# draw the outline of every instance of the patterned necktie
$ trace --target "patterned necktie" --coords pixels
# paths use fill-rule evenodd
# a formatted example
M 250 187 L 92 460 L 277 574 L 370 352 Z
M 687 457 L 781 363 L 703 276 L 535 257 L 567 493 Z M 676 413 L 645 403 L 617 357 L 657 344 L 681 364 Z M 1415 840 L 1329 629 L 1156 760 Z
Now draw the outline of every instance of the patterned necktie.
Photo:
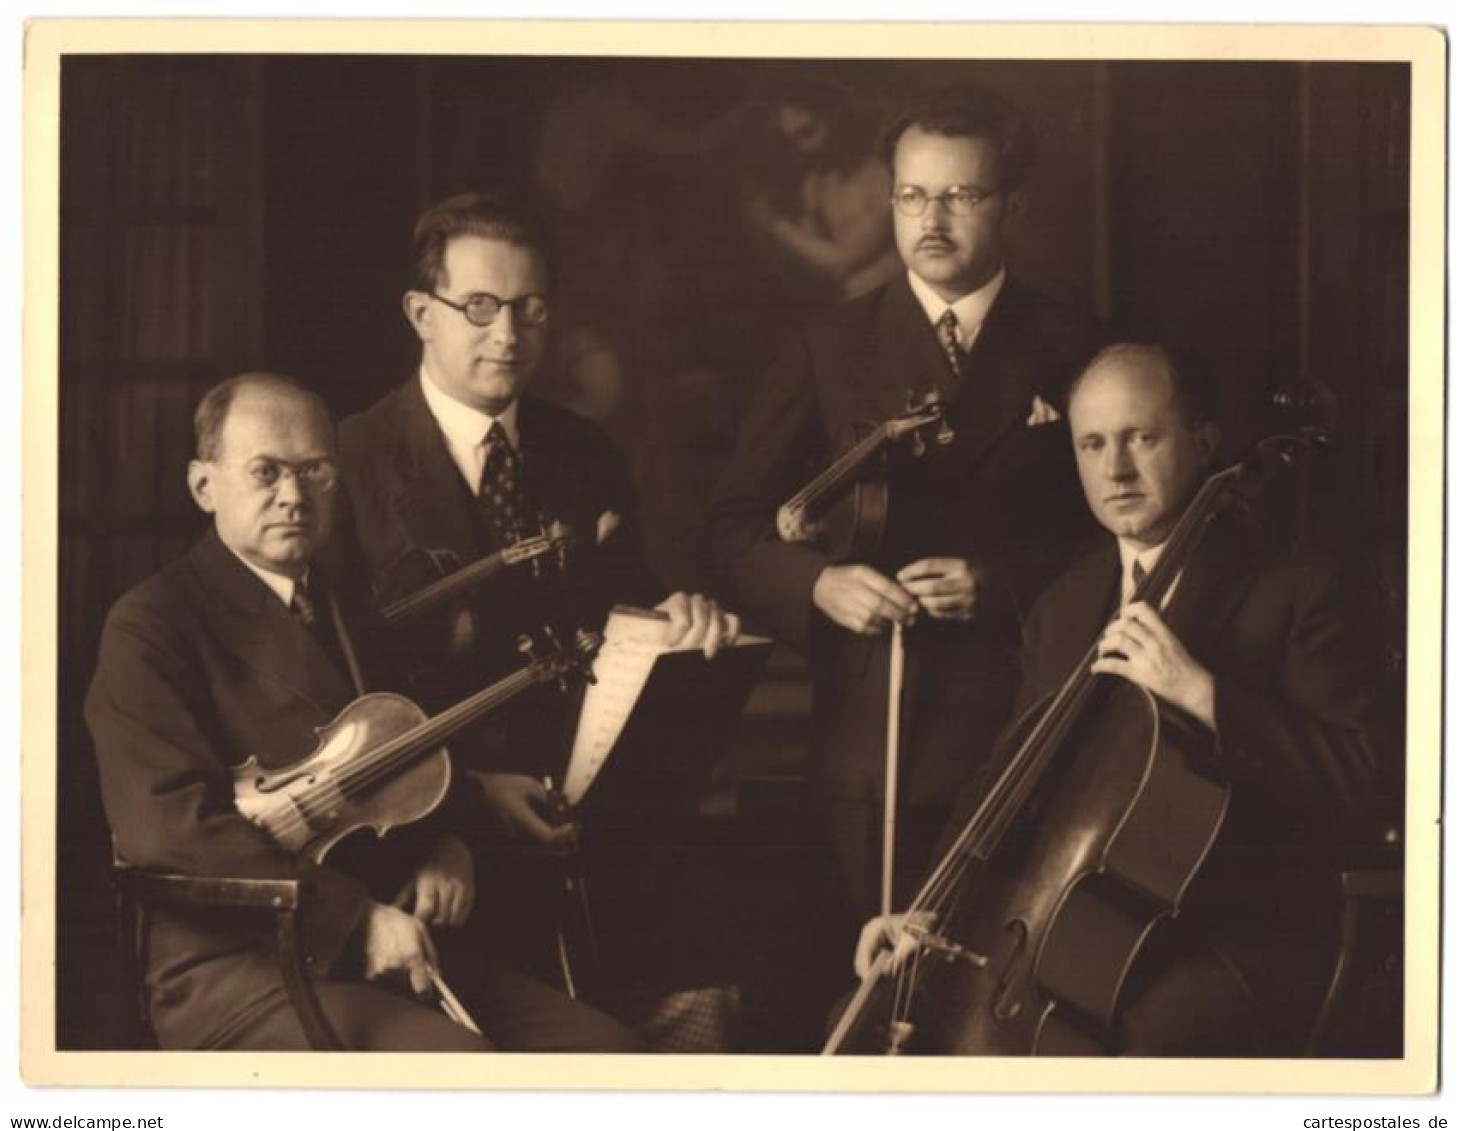
M 477 498 L 503 544 L 513 543 L 524 537 L 526 508 L 519 475 L 519 461 L 500 422 L 493 421 L 485 440 L 485 455 Z
M 938 338 L 948 362 L 952 378 L 951 391 L 955 392 L 960 386 L 965 375 L 965 357 L 958 339 L 958 321 L 954 312 L 949 307 L 938 321 L 936 328 Z

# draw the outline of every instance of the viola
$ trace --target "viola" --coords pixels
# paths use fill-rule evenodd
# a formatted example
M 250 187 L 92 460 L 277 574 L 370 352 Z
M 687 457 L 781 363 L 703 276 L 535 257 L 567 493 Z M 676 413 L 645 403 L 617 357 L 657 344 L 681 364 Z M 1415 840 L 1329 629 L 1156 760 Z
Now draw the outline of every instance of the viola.
M 858 434 L 843 453 L 777 510 L 776 527 L 781 539 L 788 542 L 824 541 L 833 560 L 858 560 L 872 557 L 879 547 L 887 516 L 888 489 L 883 474 L 876 474 L 889 449 L 902 442 L 908 443 L 913 454 L 919 457 L 926 451 L 924 434 L 935 428 L 935 442 L 944 446 L 955 438 L 939 396 L 934 390 L 919 399 L 909 396 L 906 411 Z
M 1231 792 L 1210 751 L 1213 738 L 1206 728 L 1132 683 L 1089 671 L 1098 651 L 1096 641 L 1058 690 L 1024 714 L 1001 745 L 980 802 L 906 910 L 912 952 L 896 963 L 888 950 L 879 956 L 825 1046 L 824 1053 L 920 1051 L 945 1054 L 1074 1055 L 1112 1052 L 1121 993 L 1147 939 L 1160 921 L 1175 914 L 1221 831 Z M 1193 498 L 1133 599 L 1159 606 L 1217 518 L 1249 503 L 1271 478 L 1325 438 L 1314 431 L 1264 440 L 1246 461 L 1210 477 Z
M 460 729 L 538 685 L 554 681 L 564 684 L 569 674 L 588 668 L 603 640 L 599 635 L 580 632 L 574 646 L 534 658 L 524 667 L 432 717 L 411 700 L 395 693 L 369 693 L 355 700 L 319 731 L 316 750 L 285 768 L 267 769 L 254 756 L 233 769 L 235 807 L 286 850 L 319 863 L 343 839 L 361 828 L 372 828 L 379 836 L 431 814 L 445 797 L 451 781 L 451 761 L 443 743 Z M 531 656 L 532 643 L 524 637 L 518 645 Z
M 377 591 L 381 594 L 404 594 L 382 603 L 380 611 L 387 624 L 397 626 L 412 623 L 448 602 L 462 597 L 489 579 L 515 565 L 530 563 L 538 571 L 548 555 L 555 555 L 560 569 L 565 567 L 565 558 L 572 541 L 571 532 L 565 524 L 555 521 L 544 526 L 537 535 L 523 539 L 463 566 L 449 550 L 413 550 L 404 555 L 385 572 Z M 432 577 L 436 580 L 422 581 L 422 577 Z

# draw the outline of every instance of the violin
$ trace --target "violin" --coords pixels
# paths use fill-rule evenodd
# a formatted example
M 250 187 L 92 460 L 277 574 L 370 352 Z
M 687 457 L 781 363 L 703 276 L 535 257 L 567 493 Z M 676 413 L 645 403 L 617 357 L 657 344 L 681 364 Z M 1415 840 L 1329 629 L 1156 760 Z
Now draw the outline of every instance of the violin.
M 395 693 L 369 693 L 349 704 L 330 723 L 319 729 L 316 750 L 286 767 L 267 770 L 253 757 L 233 769 L 235 808 L 286 850 L 320 864 L 335 845 L 356 830 L 372 827 L 381 838 L 392 828 L 419 820 L 433 812 L 447 794 L 451 778 L 450 755 L 442 744 L 460 729 L 537 685 L 557 681 L 565 687 L 567 675 L 587 668 L 603 642 L 600 635 L 580 632 L 572 649 L 555 648 L 549 655 L 532 656 L 532 641 L 523 637 L 518 647 L 532 659 L 528 665 L 432 717 L 411 700 Z
M 886 524 L 888 491 L 884 476 L 871 474 L 873 468 L 897 443 L 908 442 L 913 455 L 919 457 L 926 452 L 925 432 L 935 428 L 935 442 L 944 446 L 955 438 L 938 393 L 933 391 L 918 399 L 909 394 L 906 411 L 861 433 L 847 450 L 788 500 L 776 512 L 776 528 L 782 540 L 793 543 L 823 540 L 832 559 L 840 561 L 871 558 L 879 548 Z
M 1131 682 L 1090 672 L 1098 650 L 1096 641 L 1058 690 L 1024 713 L 1001 745 L 990 783 L 975 810 L 906 910 L 911 954 L 882 951 L 838 1022 L 823 1052 L 1019 1055 L 1100 1055 L 1115 1051 L 1120 995 L 1156 924 L 1175 914 L 1222 829 L 1231 791 L 1212 754 L 1213 736 L 1205 727 Z M 1273 477 L 1326 438 L 1312 430 L 1264 440 L 1246 461 L 1209 478 L 1193 498 L 1133 598 L 1159 607 L 1216 518 L 1247 503 Z
M 547 555 L 555 555 L 559 568 L 565 568 L 566 556 L 572 540 L 570 529 L 558 520 L 543 526 L 537 535 L 523 539 L 463 566 L 449 550 L 410 550 L 384 572 L 377 594 L 403 593 L 380 606 L 381 615 L 391 627 L 412 623 L 449 601 L 463 596 L 490 578 L 515 565 L 529 563 L 539 572 Z M 435 581 L 421 582 L 421 576 L 435 576 Z

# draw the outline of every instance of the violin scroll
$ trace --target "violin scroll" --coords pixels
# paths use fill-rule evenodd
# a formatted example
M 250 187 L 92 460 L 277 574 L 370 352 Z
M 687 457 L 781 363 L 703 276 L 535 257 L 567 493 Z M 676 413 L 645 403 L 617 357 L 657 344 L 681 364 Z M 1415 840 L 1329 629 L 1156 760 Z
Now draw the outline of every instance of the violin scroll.
M 590 665 L 604 642 L 601 634 L 578 630 L 571 648 L 563 648 L 551 626 L 543 626 L 541 634 L 550 643 L 550 650 L 544 650 L 527 634 L 519 635 L 517 642 L 517 649 L 532 662 L 533 666 L 543 671 L 545 679 L 555 679 L 564 694 L 567 689 L 567 677 L 577 671 L 582 671 L 587 682 L 595 682 Z

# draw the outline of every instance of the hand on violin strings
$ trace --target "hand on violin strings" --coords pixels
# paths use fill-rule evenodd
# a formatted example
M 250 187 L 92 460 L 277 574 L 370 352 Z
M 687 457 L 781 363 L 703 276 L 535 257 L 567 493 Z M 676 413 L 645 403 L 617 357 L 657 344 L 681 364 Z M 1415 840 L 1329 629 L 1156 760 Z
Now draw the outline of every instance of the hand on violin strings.
M 515 838 L 523 837 L 539 844 L 557 846 L 569 844 L 575 840 L 578 831 L 576 823 L 555 823 L 550 819 L 556 808 L 552 794 L 542 782 L 524 774 L 501 772 L 471 771 L 479 785 L 484 803 L 490 814 L 508 836 Z
M 668 646 L 690 649 L 701 648 L 706 657 L 711 659 L 724 647 L 732 644 L 738 637 L 740 630 L 740 620 L 737 615 L 722 609 L 712 598 L 696 593 L 691 594 L 680 591 L 673 594 L 657 606 L 657 610 L 668 614 L 670 622 Z
M 364 943 L 365 978 L 372 981 L 396 972 L 407 974 L 412 991 L 418 995 L 425 995 L 431 988 L 430 972 L 438 967 L 437 954 L 428 930 L 420 920 L 398 908 L 372 902 L 366 915 Z
M 918 607 L 916 599 L 899 584 L 866 564 L 826 566 L 816 579 L 812 593 L 814 605 L 835 623 L 857 634 L 871 636 L 884 634 L 895 623 L 906 625 L 913 623 Z
M 934 557 L 919 560 L 905 566 L 897 573 L 896 578 L 928 614 L 937 619 L 966 622 L 972 619 L 976 612 L 978 592 L 983 579 L 966 559 L 950 557 Z
M 1188 712 L 1213 730 L 1215 726 L 1213 675 L 1193 658 L 1152 607 L 1143 601 L 1125 606 L 1104 631 L 1098 646 L 1098 657 L 1091 667 L 1093 672 L 1120 676 L 1143 687 L 1161 699 Z
M 931 930 L 935 923 L 935 914 L 926 911 L 912 913 L 877 916 L 866 923 L 861 930 L 856 949 L 854 967 L 857 977 L 865 979 L 881 952 L 894 947 L 890 963 L 890 971 L 895 974 L 920 945 L 917 931 L 923 932 Z
M 470 851 L 458 837 L 447 834 L 440 838 L 430 854 L 398 894 L 393 905 L 410 912 L 423 923 L 435 926 L 463 926 L 474 904 L 474 864 Z

